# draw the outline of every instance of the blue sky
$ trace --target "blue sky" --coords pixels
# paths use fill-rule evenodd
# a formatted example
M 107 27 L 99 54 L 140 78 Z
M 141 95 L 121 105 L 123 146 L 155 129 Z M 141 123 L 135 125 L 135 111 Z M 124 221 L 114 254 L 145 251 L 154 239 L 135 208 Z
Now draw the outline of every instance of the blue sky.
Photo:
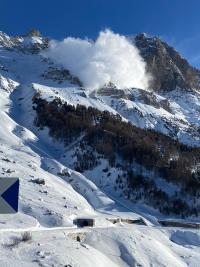
M 106 29 L 106 27 L 110 28 L 115 32 L 123 34 L 134 34 L 142 32 L 160 36 L 174 46 L 195 66 L 200 67 L 200 0 L 105 0 L 13 0 L 0 0 L 0 30 L 12 35 L 19 34 L 23 34 L 31 28 L 38 28 L 43 35 L 57 39 L 61 39 L 67 36 L 95 38 L 100 30 Z

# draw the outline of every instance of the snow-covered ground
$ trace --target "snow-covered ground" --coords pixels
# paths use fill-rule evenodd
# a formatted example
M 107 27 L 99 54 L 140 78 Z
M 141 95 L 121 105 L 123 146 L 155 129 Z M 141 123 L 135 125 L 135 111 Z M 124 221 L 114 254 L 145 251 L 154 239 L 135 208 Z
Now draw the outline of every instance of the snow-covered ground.
M 161 131 L 164 124 L 163 116 L 168 120 L 182 120 L 178 126 L 183 125 L 183 129 L 189 128 L 189 122 L 198 125 L 198 114 L 192 119 L 195 110 L 194 106 L 186 112 L 187 106 L 181 106 L 180 101 L 187 105 L 187 101 L 173 98 L 171 106 L 173 112 L 166 111 L 162 107 L 158 108 L 148 105 L 139 100 L 140 91 L 134 90 L 130 91 L 138 100 L 123 99 L 111 96 L 107 96 L 97 93 L 92 94 L 66 81 L 60 84 L 42 77 L 43 72 L 47 71 L 50 63 L 37 54 L 31 54 L 10 50 L 0 47 L 0 170 L 2 177 L 20 177 L 20 190 L 19 213 L 12 215 L 0 215 L 0 266 L 4 267 L 59 266 L 85 267 L 96 266 L 102 267 L 137 266 L 149 267 L 154 266 L 164 266 L 169 267 L 183 266 L 199 267 L 200 247 L 200 236 L 198 230 L 178 229 L 172 228 L 168 229 L 158 226 L 154 217 L 139 210 L 134 211 L 123 202 L 102 189 L 88 173 L 84 175 L 70 169 L 68 164 L 60 159 L 64 149 L 62 144 L 55 143 L 48 135 L 48 130 L 40 131 L 32 124 L 35 116 L 32 106 L 32 97 L 36 91 L 40 91 L 43 97 L 50 99 L 58 96 L 69 103 L 95 107 L 99 109 L 121 114 L 126 119 L 141 127 L 146 127 L 150 124 L 153 129 L 159 123 Z M 73 219 L 81 216 L 95 218 L 95 227 L 79 229 L 73 224 Z M 114 225 L 105 218 L 122 218 L 137 219 L 144 217 L 147 225 L 120 223 Z M 31 237 L 27 241 L 22 238 L 25 231 L 31 232 Z M 199 106 L 198 94 L 193 94 L 194 105 Z M 35 179 L 44 179 L 44 184 L 37 184 Z M 198 144 L 199 140 L 189 136 L 193 143 Z M 155 95 L 159 103 L 163 98 Z M 81 237 L 81 242 L 77 242 L 77 236 Z M 137 114 L 144 112 L 142 116 Z

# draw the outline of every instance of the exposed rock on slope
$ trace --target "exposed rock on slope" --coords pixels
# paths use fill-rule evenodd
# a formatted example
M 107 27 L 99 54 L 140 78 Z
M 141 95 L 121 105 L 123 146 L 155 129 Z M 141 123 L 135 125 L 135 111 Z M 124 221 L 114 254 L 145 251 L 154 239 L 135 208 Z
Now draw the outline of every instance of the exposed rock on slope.
M 151 84 L 151 88 L 157 91 L 162 90 L 173 90 L 177 88 L 192 89 L 194 88 L 199 89 L 199 81 L 200 71 L 193 67 L 183 58 L 180 55 L 175 49 L 167 44 L 157 37 L 149 37 L 145 34 L 140 34 L 135 37 L 135 43 L 139 50 L 142 56 L 147 63 L 147 71 L 151 73 L 153 77 Z

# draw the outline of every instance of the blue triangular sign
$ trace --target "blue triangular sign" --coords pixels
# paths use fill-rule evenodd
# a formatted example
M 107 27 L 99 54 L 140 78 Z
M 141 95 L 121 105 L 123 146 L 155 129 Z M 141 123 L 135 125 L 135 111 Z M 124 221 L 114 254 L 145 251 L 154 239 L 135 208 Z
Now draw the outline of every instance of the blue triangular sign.
M 1 196 L 17 213 L 18 211 L 18 202 L 19 186 L 19 180 L 17 180 L 14 184 L 9 187 Z

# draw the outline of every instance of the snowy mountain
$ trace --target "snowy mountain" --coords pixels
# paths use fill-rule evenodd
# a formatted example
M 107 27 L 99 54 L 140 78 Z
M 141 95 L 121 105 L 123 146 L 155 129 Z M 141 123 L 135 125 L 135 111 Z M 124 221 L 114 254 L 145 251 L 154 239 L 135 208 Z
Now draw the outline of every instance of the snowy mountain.
M 159 39 L 142 36 L 130 39 L 139 47 L 141 54 L 147 62 L 147 67 L 154 77 L 151 90 L 136 88 L 116 88 L 112 83 L 97 90 L 89 90 L 83 86 L 82 81 L 67 69 L 48 58 L 43 53 L 49 46 L 49 40 L 34 31 L 24 36 L 12 37 L 0 32 L 0 169 L 2 177 L 20 177 L 20 212 L 15 215 L 0 215 L 1 266 L 79 266 L 83 267 L 96 266 L 198 266 L 200 251 L 200 235 L 198 230 L 172 227 L 166 228 L 159 224 L 159 220 L 172 219 L 184 223 L 188 221 L 198 222 L 200 213 L 199 194 L 199 171 L 198 167 L 200 139 L 199 123 L 200 101 L 199 88 L 197 83 L 199 72 L 182 59 Z M 78 217 L 95 218 L 95 227 L 78 228 L 73 222 Z M 122 221 L 115 224 L 111 222 L 118 219 Z M 127 220 L 132 220 L 137 223 L 129 224 Z M 26 238 L 25 232 L 30 233 L 30 237 Z M 154 49 L 155 44 L 163 47 Z M 158 69 L 161 73 L 158 79 Z M 160 56 L 160 50 L 164 49 Z

